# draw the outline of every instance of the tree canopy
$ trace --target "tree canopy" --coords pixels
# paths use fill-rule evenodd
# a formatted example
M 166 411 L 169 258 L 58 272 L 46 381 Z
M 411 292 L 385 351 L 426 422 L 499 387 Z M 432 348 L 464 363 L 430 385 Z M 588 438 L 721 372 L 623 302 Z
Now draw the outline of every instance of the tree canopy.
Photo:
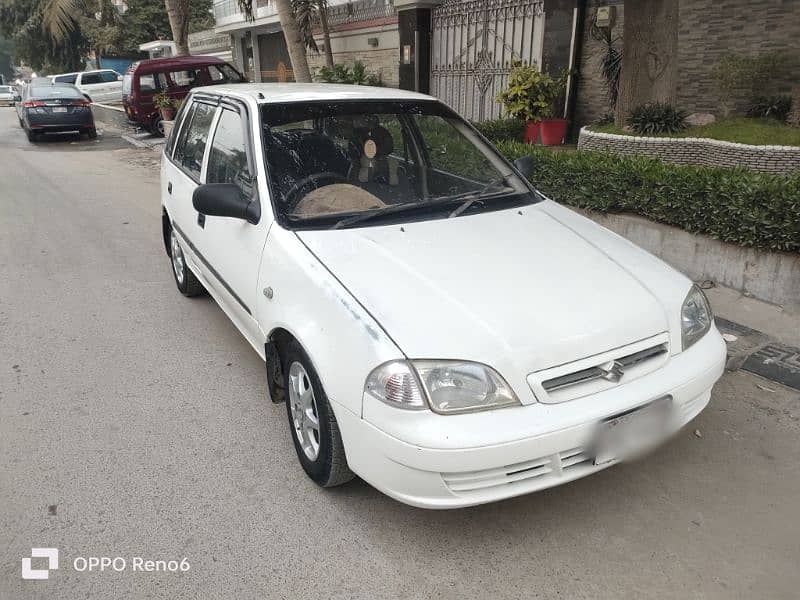
M 57 2 L 50 0 L 0 0 L 0 33 L 13 44 L 13 55 L 17 61 L 23 61 L 36 70 L 47 72 L 81 70 L 90 51 L 99 51 L 103 54 L 122 55 L 137 54 L 139 44 L 159 39 L 171 39 L 172 35 L 164 0 L 126 0 L 128 10 L 121 16 L 108 0 L 64 0 Z M 196 32 L 213 27 L 214 22 L 212 14 L 213 0 L 191 0 L 190 5 L 189 32 Z M 57 14 L 63 19 L 63 31 L 53 24 Z M 66 14 L 65 7 L 71 7 Z

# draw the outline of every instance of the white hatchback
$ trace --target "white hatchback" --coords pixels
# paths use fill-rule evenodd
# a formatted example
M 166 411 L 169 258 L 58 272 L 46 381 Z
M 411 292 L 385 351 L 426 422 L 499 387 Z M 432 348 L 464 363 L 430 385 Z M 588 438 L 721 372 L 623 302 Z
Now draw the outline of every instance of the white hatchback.
M 122 75 L 110 69 L 101 69 L 89 71 L 61 74 L 50 76 L 51 81 L 58 83 L 69 83 L 74 85 L 94 102 L 122 103 Z
M 704 294 L 685 277 L 629 242 L 543 196 L 525 180 L 533 165 L 529 156 L 510 165 L 474 128 L 435 98 L 392 89 L 320 84 L 246 84 L 193 89 L 166 145 L 161 175 L 164 241 L 178 289 L 187 297 L 208 291 L 265 361 L 271 400 L 285 403 L 297 456 L 306 473 L 322 487 L 345 483 L 355 474 L 401 502 L 428 508 L 460 507 L 497 500 L 561 484 L 595 472 L 653 448 L 694 418 L 709 402 L 712 386 L 722 374 L 727 353 Z

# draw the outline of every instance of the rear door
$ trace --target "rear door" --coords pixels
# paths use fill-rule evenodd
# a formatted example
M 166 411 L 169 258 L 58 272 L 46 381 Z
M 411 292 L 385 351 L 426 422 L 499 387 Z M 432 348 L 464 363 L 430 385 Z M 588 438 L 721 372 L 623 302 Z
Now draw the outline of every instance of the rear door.
M 102 99 L 106 102 L 118 103 L 122 101 L 122 83 L 121 76 L 113 70 L 104 70 L 99 73 L 102 83 Z
M 192 204 L 192 196 L 201 179 L 208 139 L 217 108 L 213 103 L 193 101 L 184 111 L 178 130 L 173 132 L 174 144 L 171 154 L 165 151 L 165 159 L 162 164 L 162 197 L 173 226 L 182 242 L 182 246 L 194 272 L 205 282 L 209 274 L 203 263 L 197 255 L 196 244 L 202 230 L 203 224 Z M 168 143 L 172 144 L 172 135 Z
M 79 73 L 76 85 L 82 92 L 90 97 L 92 101 L 99 102 L 104 101 L 103 92 L 103 83 L 99 72 L 95 71 L 91 71 L 87 72 Z

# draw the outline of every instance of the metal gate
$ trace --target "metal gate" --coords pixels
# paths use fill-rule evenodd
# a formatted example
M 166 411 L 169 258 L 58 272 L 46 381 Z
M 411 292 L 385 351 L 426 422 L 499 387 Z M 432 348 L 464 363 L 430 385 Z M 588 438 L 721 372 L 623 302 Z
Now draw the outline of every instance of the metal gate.
M 432 11 L 431 74 L 431 94 L 438 97 L 466 118 L 479 121 L 500 117 L 502 108 L 495 100 L 498 93 L 506 86 L 513 61 L 541 65 L 544 25 L 543 0 L 447 0 Z

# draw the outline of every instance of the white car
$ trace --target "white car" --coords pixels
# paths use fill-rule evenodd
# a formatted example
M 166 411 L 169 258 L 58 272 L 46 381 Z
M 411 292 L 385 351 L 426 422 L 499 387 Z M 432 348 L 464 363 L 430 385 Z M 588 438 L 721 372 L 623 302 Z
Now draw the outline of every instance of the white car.
M 727 353 L 704 294 L 685 277 L 627 241 L 538 193 L 522 176 L 531 170 L 530 157 L 511 165 L 466 122 L 435 98 L 394 89 L 322 84 L 244 84 L 193 89 L 167 142 L 161 173 L 164 241 L 178 288 L 186 297 L 208 291 L 265 362 L 271 399 L 285 403 L 296 452 L 306 473 L 321 486 L 338 485 L 357 475 L 400 502 L 427 508 L 464 507 L 527 493 L 581 478 L 656 446 L 694 418 L 709 402 L 712 387 L 722 374 Z
M 69 83 L 74 85 L 93 102 L 108 103 L 122 103 L 122 75 L 113 70 L 106 69 L 61 74 L 50 76 L 51 81 L 58 83 Z
M 11 106 L 15 104 L 19 97 L 17 90 L 13 86 L 5 85 L 0 85 L 0 105 Z

